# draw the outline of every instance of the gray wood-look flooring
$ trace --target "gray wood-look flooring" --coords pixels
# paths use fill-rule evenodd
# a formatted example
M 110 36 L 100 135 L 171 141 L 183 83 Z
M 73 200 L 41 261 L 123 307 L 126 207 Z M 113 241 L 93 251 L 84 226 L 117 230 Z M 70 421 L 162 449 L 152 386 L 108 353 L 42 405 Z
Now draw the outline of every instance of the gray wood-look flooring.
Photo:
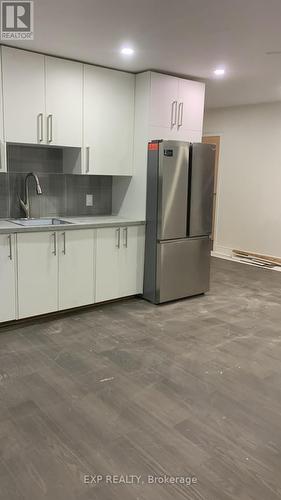
M 207 295 L 156 307 L 138 298 L 105 305 L 63 316 L 0 329 L 0 500 L 112 500 L 116 499 L 163 500 L 175 499 L 214 500 L 276 500 L 281 498 L 281 274 L 213 258 L 211 291 Z M 84 484 L 84 474 L 134 474 L 142 476 L 141 484 Z M 147 484 L 147 475 L 195 476 L 199 481 L 192 486 Z

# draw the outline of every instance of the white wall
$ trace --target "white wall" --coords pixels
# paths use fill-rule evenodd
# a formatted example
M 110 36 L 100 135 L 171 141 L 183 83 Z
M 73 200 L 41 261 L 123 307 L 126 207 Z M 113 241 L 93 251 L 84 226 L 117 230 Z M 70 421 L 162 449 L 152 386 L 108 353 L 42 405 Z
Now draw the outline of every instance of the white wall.
M 243 106 L 210 110 L 206 112 L 204 122 L 204 134 L 215 135 L 221 135 L 221 147 L 219 167 L 217 211 L 217 219 L 214 250 L 220 253 L 230 254 L 232 249 L 246 250 L 273 256 L 281 257 L 281 102 L 266 104 Z

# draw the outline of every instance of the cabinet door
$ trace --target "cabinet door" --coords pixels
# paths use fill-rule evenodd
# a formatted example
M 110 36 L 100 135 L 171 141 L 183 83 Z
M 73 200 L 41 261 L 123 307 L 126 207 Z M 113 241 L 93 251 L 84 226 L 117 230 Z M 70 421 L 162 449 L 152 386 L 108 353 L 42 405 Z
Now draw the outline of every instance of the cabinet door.
M 45 131 L 43 121 L 45 111 L 44 82 L 44 56 L 30 52 L 14 49 L 7 47 L 2 47 L 2 64 L 3 84 L 4 118 L 5 141 L 9 142 L 28 143 L 32 144 L 44 142 L 45 136 Z
M 111 227 L 113 228 L 102 228 L 97 230 L 96 255 L 96 302 L 99 302 L 117 298 L 119 297 L 119 257 L 121 242 L 121 233 L 120 228 Z
M 204 109 L 205 89 L 205 85 L 204 83 L 181 79 L 179 79 L 179 98 L 178 121 L 178 129 L 198 131 L 202 134 L 203 120 Z
M 12 320 L 16 319 L 16 285 L 15 246 L 15 235 L 2 234 L 0 237 L 0 322 Z
M 130 227 L 121 228 L 121 246 L 119 268 L 119 297 L 126 296 L 142 293 L 143 289 L 143 278 L 144 256 L 144 226 L 128 226 Z
M 135 75 L 113 70 L 84 65 L 84 135 L 85 157 L 85 173 L 105 175 L 132 175 L 132 166 L 134 115 L 134 93 Z
M 19 318 L 37 315 L 46 313 L 56 311 L 58 307 L 58 289 L 57 285 L 58 279 L 57 235 L 55 232 L 38 232 L 36 233 L 21 233 L 17 235 L 18 267 L 18 296 Z
M 173 130 L 177 128 L 176 124 L 177 118 L 178 82 L 178 78 L 166 75 L 155 73 L 151 73 L 151 84 L 150 107 L 150 126 L 155 127 L 164 127 Z
M 3 120 L 3 102 L 2 79 L 0 76 L 0 172 L 6 172 L 6 161 L 4 137 Z M 2 75 L 1 53 L 1 46 L 0 49 L 0 75 Z
M 90 229 L 88 230 L 70 230 L 58 233 L 59 269 L 59 309 L 66 309 L 94 303 L 94 231 Z
M 82 147 L 82 102 L 83 64 L 52 57 L 46 57 L 46 112 L 47 142 L 52 145 Z

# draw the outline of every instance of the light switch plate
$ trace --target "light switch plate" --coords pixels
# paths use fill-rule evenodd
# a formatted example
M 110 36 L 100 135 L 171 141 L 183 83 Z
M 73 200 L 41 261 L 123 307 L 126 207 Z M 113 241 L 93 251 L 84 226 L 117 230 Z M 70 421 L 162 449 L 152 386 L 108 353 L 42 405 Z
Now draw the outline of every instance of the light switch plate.
M 91 207 L 89 206 L 93 206 L 93 195 L 91 194 L 86 194 L 86 206 Z

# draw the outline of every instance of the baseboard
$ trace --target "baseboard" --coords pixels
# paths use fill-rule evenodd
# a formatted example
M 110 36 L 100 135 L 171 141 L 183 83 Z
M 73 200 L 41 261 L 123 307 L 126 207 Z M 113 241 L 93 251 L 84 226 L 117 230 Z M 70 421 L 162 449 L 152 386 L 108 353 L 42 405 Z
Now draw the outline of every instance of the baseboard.
M 211 253 L 212 256 L 223 258 L 227 258 L 232 260 L 232 249 L 228 247 L 218 246 L 220 245 L 215 245 L 213 250 Z
M 220 258 L 225 260 L 229 260 L 233 262 L 236 262 L 240 264 L 248 265 L 260 268 L 260 269 L 271 270 L 281 272 L 281 267 L 275 266 L 277 267 L 269 268 L 262 268 L 259 266 L 255 264 L 248 262 L 244 261 L 243 259 L 239 259 L 238 257 L 233 256 L 232 251 L 230 248 L 221 246 L 215 246 L 214 250 L 212 251 L 211 252 L 211 256 L 214 257 Z

